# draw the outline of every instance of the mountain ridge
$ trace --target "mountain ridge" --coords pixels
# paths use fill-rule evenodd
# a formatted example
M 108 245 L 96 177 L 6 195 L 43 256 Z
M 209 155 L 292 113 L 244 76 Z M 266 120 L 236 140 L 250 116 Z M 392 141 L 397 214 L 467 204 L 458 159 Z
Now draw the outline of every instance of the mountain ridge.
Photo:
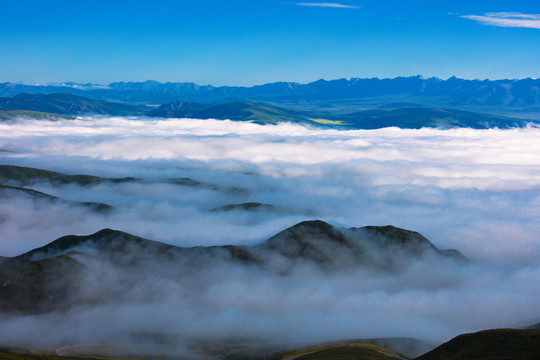
M 145 113 L 146 109 L 142 107 L 115 102 L 92 99 L 93 98 L 79 96 L 67 93 L 35 94 L 20 93 L 11 97 L 0 97 L 0 111 L 6 111 L 17 110 L 42 112 L 52 114 L 68 115 L 89 113 L 93 114 L 124 115 L 132 115 Z
M 150 80 L 143 82 L 115 82 L 101 88 L 80 86 L 26 85 L 11 83 L 0 83 L 0 96 L 11 96 L 22 93 L 50 94 L 56 92 L 65 92 L 80 96 L 88 96 L 99 100 L 116 101 L 134 104 L 161 104 L 179 101 L 204 102 L 263 101 L 277 104 L 315 102 L 319 106 L 329 103 L 341 103 L 353 100 L 358 104 L 370 104 L 374 101 L 381 105 L 391 102 L 400 101 L 413 102 L 434 107 L 468 107 L 497 108 L 502 110 L 506 108 L 529 109 L 536 112 L 540 111 L 540 80 L 529 78 L 522 79 L 478 80 L 462 79 L 454 76 L 445 80 L 437 78 L 424 78 L 419 76 L 388 78 L 358 78 L 326 80 L 322 79 L 304 84 L 293 82 L 277 82 L 251 86 L 224 86 L 200 85 L 188 82 L 161 82 Z
M 147 107 L 136 106 L 99 100 L 62 93 L 56 93 L 51 95 L 35 94 L 21 94 L 8 98 L 0 98 L 0 119 L 14 120 L 18 117 L 33 117 L 44 120 L 71 119 L 64 114 L 76 115 L 81 114 L 114 115 L 131 115 L 170 118 L 187 118 L 249 121 L 261 124 L 275 124 L 284 122 L 321 127 L 341 129 L 377 129 L 387 127 L 397 127 L 411 129 L 429 127 L 446 129 L 460 127 L 467 127 L 476 129 L 524 127 L 535 120 L 527 120 L 496 115 L 459 110 L 422 107 L 418 108 L 408 107 L 396 109 L 389 107 L 349 112 L 332 110 L 310 111 L 298 111 L 293 109 L 255 101 L 241 101 L 221 103 L 202 103 L 181 101 L 163 104 L 151 110 Z
M 384 229 L 377 234 L 372 232 L 380 227 L 341 229 L 320 220 L 310 220 L 296 224 L 257 245 L 234 245 L 181 247 L 147 239 L 117 230 L 103 229 L 87 236 L 68 235 L 57 239 L 43 246 L 14 257 L 0 258 L 0 308 L 21 312 L 53 310 L 61 304 L 77 303 L 85 300 L 84 296 L 78 297 L 67 291 L 73 280 L 83 276 L 89 269 L 85 263 L 99 261 L 131 274 L 138 269 L 150 266 L 155 276 L 162 276 L 180 281 L 203 266 L 207 271 L 212 268 L 218 269 L 227 264 L 241 267 L 245 271 L 254 270 L 284 275 L 289 274 L 295 267 L 309 265 L 327 272 L 364 268 L 388 272 L 398 272 L 404 270 L 409 264 L 426 256 L 436 256 L 442 260 L 463 261 L 464 257 L 458 252 L 459 256 L 440 251 L 425 238 L 418 234 L 404 229 L 393 228 L 394 234 L 398 234 L 401 239 L 388 238 Z M 410 241 L 420 241 L 425 244 L 420 251 L 412 251 L 402 244 Z M 53 292 L 54 296 L 45 302 L 46 294 Z M 39 306 L 28 299 L 41 299 Z M 191 269 L 186 272 L 176 272 L 176 268 Z

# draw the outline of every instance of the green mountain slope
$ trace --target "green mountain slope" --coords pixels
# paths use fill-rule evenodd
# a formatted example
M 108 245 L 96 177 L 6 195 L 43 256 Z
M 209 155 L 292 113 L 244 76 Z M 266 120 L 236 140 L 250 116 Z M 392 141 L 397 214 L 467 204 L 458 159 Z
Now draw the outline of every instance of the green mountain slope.
M 521 127 L 525 126 L 529 121 L 495 115 L 456 110 L 428 108 L 402 108 L 390 110 L 371 110 L 356 112 L 338 116 L 333 119 L 340 120 L 348 127 L 363 129 L 374 129 L 388 127 L 395 127 L 413 129 L 418 129 L 424 127 L 442 128 L 446 129 L 460 127 L 465 127 L 477 129 L 484 129 L 497 127 L 507 129 L 505 128 Z
M 42 112 L 67 115 L 88 113 L 92 114 L 113 115 L 130 115 L 143 114 L 148 108 L 137 106 L 97 100 L 64 93 L 46 94 L 21 94 L 10 97 L 6 97 L 0 98 L 0 111 L 7 111 L 18 110 Z
M 52 121 L 61 119 L 70 120 L 75 118 L 69 116 L 52 113 L 42 112 L 37 111 L 19 110 L 12 110 L 8 111 L 0 111 L 0 121 L 4 121 L 15 120 L 20 118 L 24 118 L 42 120 L 47 120 Z
M 306 259 L 331 266 L 366 266 L 389 270 L 400 270 L 409 260 L 417 259 L 425 254 L 432 254 L 443 257 L 448 257 L 458 260 L 466 260 L 459 252 L 454 253 L 439 250 L 423 236 L 415 232 L 390 226 L 368 226 L 360 228 L 342 229 L 337 228 L 323 221 L 316 220 L 301 222 L 279 233 L 263 243 L 254 247 L 256 250 L 271 251 L 289 259 Z
M 503 329 L 498 329 L 494 330 L 488 330 L 470 334 L 464 334 L 457 337 L 429 352 L 415 359 L 416 360 L 514 360 L 536 360 L 540 358 L 540 330 L 525 330 Z
M 89 175 L 69 175 L 48 170 L 10 165 L 0 165 L 0 184 L 17 187 L 26 187 L 34 185 L 38 183 L 47 182 L 55 186 L 71 184 L 75 184 L 81 186 L 90 186 L 105 183 L 111 183 L 116 184 L 133 182 L 149 184 L 158 183 L 174 184 L 179 186 L 196 187 L 206 188 L 217 191 L 234 194 L 247 194 L 248 190 L 236 187 L 224 187 L 214 184 L 202 182 L 189 178 L 172 178 L 155 180 L 132 177 L 108 178 Z
M 104 203 L 94 202 L 84 202 L 68 200 L 63 199 L 38 191 L 31 189 L 21 187 L 7 186 L 0 184 L 0 196 L 5 200 L 13 197 L 22 195 L 29 198 L 37 200 L 44 200 L 52 202 L 60 202 L 72 206 L 82 206 L 94 211 L 101 212 L 107 212 L 112 210 L 112 206 Z
M 39 182 L 46 181 L 54 185 L 78 184 L 82 186 L 99 184 L 104 182 L 119 183 L 134 181 L 138 180 L 132 177 L 118 178 L 104 178 L 88 175 L 68 175 L 56 172 L 28 167 L 23 167 L 11 165 L 0 165 L 0 182 L 7 185 L 20 186 L 18 187 L 33 185 Z
M 134 286 L 139 279 L 130 275 L 141 271 L 146 266 L 151 266 L 153 275 L 181 283 L 204 266 L 205 270 L 221 268 L 224 264 L 240 266 L 249 272 L 252 267 L 262 270 L 285 275 L 298 264 L 310 263 L 327 271 L 365 267 L 390 271 L 401 271 L 409 263 L 427 254 L 444 258 L 450 257 L 446 253 L 440 252 L 425 238 L 403 229 L 393 228 L 394 237 L 379 231 L 379 227 L 340 229 L 321 221 L 306 221 L 286 229 L 263 243 L 253 246 L 239 246 L 179 247 L 149 240 L 126 233 L 109 229 L 105 229 L 88 236 L 64 236 L 42 247 L 13 258 L 0 258 L 0 309 L 27 312 L 51 310 L 67 304 L 105 300 L 86 297 L 77 291 L 78 279 L 90 275 L 91 269 L 81 264 L 98 256 L 99 261 L 116 268 L 119 274 L 125 273 Z M 58 289 L 49 289 L 50 278 Z M 411 248 L 409 242 L 415 245 Z
M 177 102 L 164 104 L 155 109 L 148 111 L 148 107 L 131 105 L 97 100 L 64 93 L 48 94 L 21 94 L 11 97 L 0 98 L 0 120 L 10 120 L 21 116 L 42 119 L 54 119 L 61 115 L 56 114 L 70 115 L 84 113 L 106 115 L 146 115 L 151 117 L 213 119 L 241 121 L 251 121 L 261 124 L 272 124 L 287 122 L 350 129 L 375 129 L 387 127 L 395 127 L 416 129 L 424 127 L 445 128 L 466 127 L 478 129 L 524 127 L 531 121 L 476 112 L 446 109 L 419 107 L 421 108 L 378 109 L 344 113 L 328 111 L 322 112 L 300 112 L 285 108 L 259 102 L 230 102 L 218 104 L 211 104 L 188 102 Z
M 273 124 L 281 122 L 290 122 L 313 123 L 307 116 L 294 111 L 272 105 L 254 102 L 236 102 L 220 104 L 206 104 L 182 102 L 165 104 L 154 110 L 148 112 L 148 116 L 163 117 L 188 118 L 209 119 L 226 119 L 238 121 L 253 121 L 263 124 Z
M 329 359 L 344 360 L 355 360 L 359 359 L 374 360 L 404 359 L 397 353 L 392 350 L 371 344 L 366 344 L 360 343 L 358 344 L 344 344 L 328 345 L 303 349 L 292 353 L 286 354 L 283 358 L 283 360 L 291 359 L 312 360 L 325 360 Z
M 228 119 L 238 121 L 252 121 L 263 124 L 273 124 L 281 122 L 288 122 L 349 129 L 375 129 L 389 127 L 395 127 L 415 129 L 425 127 L 444 128 L 468 127 L 476 129 L 524 127 L 530 122 L 526 120 L 474 112 L 447 109 L 427 108 L 414 108 L 408 107 L 396 109 L 377 109 L 348 113 L 344 113 L 328 111 L 320 113 L 310 112 L 299 112 L 263 103 L 249 102 L 239 102 L 219 104 L 207 104 L 183 102 L 162 105 L 158 108 L 149 112 L 148 116 L 185 118 L 214 119 Z

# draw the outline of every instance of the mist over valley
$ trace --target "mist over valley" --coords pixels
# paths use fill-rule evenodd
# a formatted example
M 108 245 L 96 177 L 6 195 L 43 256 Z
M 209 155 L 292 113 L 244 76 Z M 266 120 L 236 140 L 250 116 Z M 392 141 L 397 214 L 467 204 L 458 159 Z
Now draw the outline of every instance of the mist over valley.
M 73 119 L 33 120 L 26 117 L 0 124 L 1 189 L 0 214 L 0 278 L 2 286 L 2 347 L 58 347 L 70 344 L 160 344 L 191 345 L 195 343 L 310 344 L 347 339 L 414 337 L 434 346 L 463 333 L 502 327 L 525 327 L 539 321 L 536 301 L 540 284 L 538 221 L 540 175 L 537 127 L 504 129 L 417 129 L 339 130 L 288 123 L 269 125 L 225 120 L 167 119 L 136 116 L 79 116 Z

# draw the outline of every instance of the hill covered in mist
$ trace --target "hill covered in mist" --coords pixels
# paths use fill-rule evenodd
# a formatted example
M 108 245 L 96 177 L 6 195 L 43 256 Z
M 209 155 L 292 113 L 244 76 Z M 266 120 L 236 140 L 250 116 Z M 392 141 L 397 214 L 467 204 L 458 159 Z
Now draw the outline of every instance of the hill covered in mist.
M 0 306 L 5 311 L 42 312 L 79 304 L 98 301 L 119 301 L 125 296 L 115 291 L 117 297 L 86 296 L 80 280 L 102 270 L 88 264 L 92 260 L 111 268 L 115 276 L 126 277 L 130 274 L 147 274 L 149 266 L 156 277 L 153 281 L 171 281 L 180 285 L 192 281 L 196 274 L 203 270 L 231 267 L 237 271 L 258 272 L 264 282 L 265 273 L 286 275 L 304 269 L 312 268 L 327 272 L 354 271 L 364 268 L 370 271 L 395 272 L 405 271 L 414 261 L 439 259 L 444 260 L 465 261 L 465 257 L 455 250 L 441 251 L 420 234 L 391 226 L 369 226 L 360 228 L 340 229 L 321 221 L 307 221 L 292 226 L 258 245 L 250 246 L 240 246 L 234 245 L 184 248 L 153 241 L 122 232 L 106 229 L 87 236 L 65 236 L 46 245 L 13 258 L 3 258 L 0 262 Z M 121 284 L 109 283 L 105 280 L 94 292 L 105 293 Z M 128 282 L 134 287 L 141 286 L 140 277 L 132 277 Z M 212 285 L 205 281 L 198 284 L 203 287 Z

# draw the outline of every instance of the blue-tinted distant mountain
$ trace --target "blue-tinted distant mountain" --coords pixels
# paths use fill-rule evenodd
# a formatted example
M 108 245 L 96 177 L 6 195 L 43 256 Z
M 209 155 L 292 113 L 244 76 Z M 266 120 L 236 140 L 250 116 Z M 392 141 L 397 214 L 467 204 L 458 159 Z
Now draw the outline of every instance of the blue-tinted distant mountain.
M 422 108 L 399 108 L 401 109 L 379 110 L 368 110 L 335 116 L 333 120 L 339 120 L 345 126 L 360 129 L 376 129 L 388 127 L 398 127 L 404 129 L 419 129 L 424 127 L 428 127 L 444 129 L 456 128 L 460 127 L 465 128 L 482 129 L 497 128 L 505 129 L 519 127 L 525 127 L 530 121 L 508 117 L 489 114 L 466 111 L 446 109 Z
M 17 119 L 24 118 L 38 120 L 47 120 L 52 121 L 62 119 L 75 119 L 70 116 L 57 114 L 53 113 L 33 111 L 23 110 L 11 110 L 9 111 L 0 111 L 0 121 L 16 121 Z
M 283 105 L 306 106 L 311 109 L 348 107 L 359 109 L 372 108 L 391 103 L 413 103 L 419 106 L 444 107 L 467 109 L 513 110 L 540 111 L 540 80 L 531 78 L 516 80 L 469 80 L 453 77 L 446 80 L 416 76 L 388 79 L 373 78 L 369 79 L 352 78 L 354 79 L 320 80 L 306 84 L 290 82 L 279 82 L 247 87 L 199 85 L 187 82 L 161 83 L 156 81 L 136 82 L 115 82 L 101 88 L 93 84 L 78 84 L 42 86 L 33 86 L 10 83 L 0 83 L 0 96 L 11 96 L 21 93 L 37 93 L 46 94 L 62 92 L 103 100 L 139 104 L 160 104 L 181 101 L 211 103 L 220 103 L 240 101 L 270 102 Z
M 51 120 L 67 115 L 87 114 L 110 115 L 145 115 L 155 117 L 213 119 L 255 122 L 261 124 L 276 124 L 282 122 L 287 122 L 305 125 L 332 127 L 344 129 L 375 129 L 387 127 L 395 127 L 416 129 L 424 127 L 446 128 L 466 127 L 478 129 L 524 127 L 531 121 L 489 114 L 450 109 L 422 108 L 407 107 L 398 109 L 387 108 L 349 112 L 324 110 L 318 111 L 297 111 L 265 103 L 248 101 L 211 104 L 188 102 L 175 102 L 162 105 L 150 111 L 148 107 L 97 100 L 64 93 L 54 94 L 21 94 L 11 97 L 0 98 L 0 120 L 15 120 L 21 117 L 28 117 Z M 151 87 L 157 84 L 147 84 Z
M 263 124 L 273 124 L 281 122 L 287 122 L 318 126 L 328 126 L 340 129 L 376 129 L 388 127 L 397 127 L 407 129 L 417 129 L 425 127 L 429 127 L 445 129 L 463 127 L 478 129 L 525 127 L 530 121 L 508 117 L 467 111 L 446 109 L 422 108 L 376 109 L 347 113 L 343 113 L 327 111 L 323 113 L 311 112 L 299 112 L 263 103 L 247 102 L 237 102 L 221 104 L 209 104 L 186 102 L 176 102 L 162 105 L 158 108 L 151 111 L 146 115 L 157 117 L 212 119 L 228 119 L 238 121 L 252 121 Z
M 48 113 L 69 115 L 85 113 L 115 115 L 131 115 L 144 113 L 147 109 L 143 107 L 125 104 L 97 100 L 64 93 L 57 93 L 53 94 L 21 94 L 10 97 L 6 97 L 0 98 L 0 111 L 7 111 L 18 110 L 44 112 Z
M 190 118 L 207 119 L 226 119 L 238 121 L 252 121 L 263 124 L 273 124 L 281 122 L 288 122 L 308 124 L 315 124 L 307 115 L 268 104 L 252 102 L 236 102 L 220 104 L 208 104 L 185 102 L 176 102 L 162 105 L 158 108 L 149 112 L 148 116 L 161 117 Z

